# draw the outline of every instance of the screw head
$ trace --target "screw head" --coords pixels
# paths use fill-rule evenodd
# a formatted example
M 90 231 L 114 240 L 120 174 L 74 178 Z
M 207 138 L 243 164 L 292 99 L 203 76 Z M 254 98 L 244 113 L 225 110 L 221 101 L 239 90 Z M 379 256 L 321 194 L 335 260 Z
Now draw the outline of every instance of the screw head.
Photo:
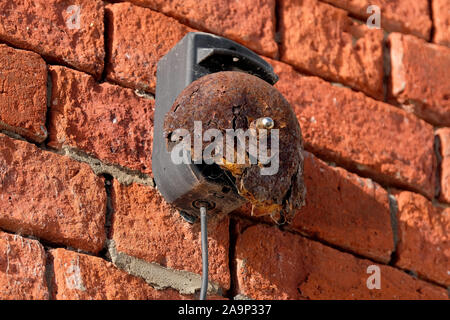
M 274 121 L 272 118 L 268 117 L 262 117 L 257 120 L 257 128 L 262 129 L 272 129 L 275 125 Z

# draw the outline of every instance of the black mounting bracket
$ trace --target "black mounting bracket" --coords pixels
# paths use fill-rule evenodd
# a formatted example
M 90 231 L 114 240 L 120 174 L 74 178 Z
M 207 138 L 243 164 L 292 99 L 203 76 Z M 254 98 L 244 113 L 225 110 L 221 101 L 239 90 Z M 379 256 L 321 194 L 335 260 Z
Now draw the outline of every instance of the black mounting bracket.
M 203 76 L 220 71 L 242 71 L 259 77 L 272 85 L 279 79 L 269 64 L 253 52 L 238 43 L 212 34 L 197 32 L 190 32 L 158 62 L 157 70 L 156 105 L 154 117 L 154 130 L 152 160 L 152 171 L 158 189 L 168 203 L 172 204 L 179 209 L 182 216 L 190 222 L 195 222 L 199 215 L 199 208 L 203 206 L 208 209 L 208 214 L 215 214 L 221 212 L 227 213 L 241 206 L 246 202 L 237 192 L 231 177 L 211 165 L 181 164 L 174 164 L 167 149 L 163 131 L 165 116 L 170 110 L 177 97 L 189 84 Z

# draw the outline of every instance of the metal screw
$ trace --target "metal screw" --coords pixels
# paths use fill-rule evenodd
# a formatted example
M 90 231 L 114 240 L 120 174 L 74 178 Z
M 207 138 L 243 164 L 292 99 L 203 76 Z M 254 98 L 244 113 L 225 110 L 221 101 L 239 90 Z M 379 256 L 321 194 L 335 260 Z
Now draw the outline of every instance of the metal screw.
M 264 117 L 257 119 L 256 123 L 256 127 L 259 129 L 271 129 L 273 128 L 275 124 L 273 119 L 269 117 Z

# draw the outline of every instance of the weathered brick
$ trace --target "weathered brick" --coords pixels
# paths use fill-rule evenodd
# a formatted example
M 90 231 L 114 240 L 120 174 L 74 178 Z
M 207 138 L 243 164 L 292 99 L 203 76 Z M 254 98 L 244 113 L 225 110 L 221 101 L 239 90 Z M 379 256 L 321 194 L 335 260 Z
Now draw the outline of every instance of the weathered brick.
M 304 176 L 307 192 L 306 205 L 297 214 L 292 224 L 292 228 L 312 235 L 332 244 L 385 263 L 389 262 L 394 246 L 390 215 L 389 203 L 387 191 L 370 179 L 362 178 L 343 169 L 329 166 L 309 153 L 305 153 Z
M 370 31 L 365 25 L 358 25 L 350 19 L 345 11 L 315 0 L 280 0 L 280 7 L 281 59 L 305 72 L 325 78 L 329 80 L 343 83 L 354 88 L 365 92 L 373 97 L 381 99 L 383 95 L 383 31 L 374 29 Z
M 400 33 L 394 33 L 389 36 L 389 40 L 391 60 L 391 86 L 390 93 L 402 106 L 406 110 L 414 113 L 429 122 L 438 125 L 450 125 L 450 84 L 448 72 L 450 69 L 450 48 L 428 43 L 413 36 L 398 34 Z
M 0 40 L 10 43 L 15 46 L 37 52 L 51 61 L 66 64 L 98 76 L 102 73 L 105 54 L 104 50 L 103 27 L 104 11 L 103 2 L 99 0 L 22 0 L 18 1 L 0 1 Z
M 151 153 L 153 130 L 153 121 L 154 99 L 139 98 L 132 90 L 107 83 L 97 84 L 92 76 L 63 67 L 51 66 L 52 92 L 50 113 L 49 146 L 56 148 L 68 147 L 80 150 L 109 164 L 113 164 L 146 173 L 151 173 Z
M 395 193 L 398 205 L 397 219 L 399 239 L 396 253 L 398 258 L 395 265 L 402 268 L 416 272 L 421 276 L 446 286 L 450 286 L 450 208 L 445 208 L 433 207 L 432 203 L 420 195 L 405 191 L 399 191 Z
M 377 181 L 387 184 L 392 184 L 418 191 L 432 198 L 434 193 L 436 163 L 433 148 L 433 127 L 413 115 L 393 106 L 374 100 L 347 88 L 341 88 L 330 84 L 316 77 L 303 77 L 286 64 L 269 60 L 280 78 L 279 82 L 275 85 L 291 104 L 297 114 L 301 127 L 306 149 L 326 160 L 333 161 L 346 168 L 372 178 Z
M 427 0 L 415 0 L 413 1 L 407 0 L 325 0 L 324 1 L 351 12 L 355 16 L 361 19 L 365 20 L 373 14 L 372 10 L 369 14 L 366 9 L 370 6 L 375 5 L 380 8 L 381 20 L 381 28 L 388 31 L 395 32 L 409 33 L 427 40 L 430 38 L 431 23 L 429 5 Z
M 241 43 L 253 50 L 259 53 L 273 58 L 277 55 L 278 51 L 275 41 L 275 4 L 276 0 L 242 0 L 238 1 L 202 0 L 176 0 L 172 1 L 158 0 L 131 0 L 130 2 L 145 6 L 168 15 L 175 18 L 183 23 L 195 28 L 220 35 Z
M 450 46 L 450 0 L 432 0 L 432 12 L 434 28 L 434 33 L 433 42 L 443 45 Z
M 394 249 L 393 234 L 391 224 L 389 204 L 387 191 L 370 179 L 362 178 L 343 169 L 330 166 L 308 152 L 304 152 L 304 179 L 307 191 L 306 204 L 297 213 L 291 224 L 286 227 L 290 230 L 294 230 L 369 258 L 386 263 L 390 261 L 391 254 Z M 247 217 L 251 217 L 251 206 L 245 205 L 233 213 Z M 271 220 L 264 217 L 257 220 L 274 224 Z
M 97 252 L 102 249 L 105 238 L 104 230 L 106 207 L 106 194 L 102 178 L 95 176 L 90 167 L 86 164 L 79 163 L 65 157 L 39 149 L 33 145 L 22 141 L 14 140 L 0 133 L 0 228 L 23 234 L 33 235 L 56 244 L 63 244 L 88 251 Z
M 440 171 L 440 188 L 439 199 L 444 202 L 450 203 L 450 128 L 441 128 L 436 131 L 436 134 L 439 138 L 440 150 L 440 154 L 442 158 L 441 162 Z
M 237 285 L 238 293 L 257 299 L 428 299 L 448 299 L 447 290 L 416 279 L 397 269 L 379 264 L 381 285 L 381 289 L 368 289 L 367 280 L 372 275 L 368 271 L 368 267 L 375 264 L 368 260 L 360 259 L 346 253 L 341 252 L 321 244 L 287 232 L 283 232 L 275 227 L 256 225 L 248 228 L 238 237 L 236 247 Z
M 110 50 L 110 56 L 108 59 L 106 68 L 107 72 L 107 78 L 123 86 L 154 92 L 156 85 L 156 74 L 157 62 L 187 33 L 193 30 L 181 24 L 174 19 L 149 9 L 136 6 L 126 3 L 119 3 L 106 6 L 106 12 L 108 27 L 107 27 Z
M 159 291 L 146 283 L 143 279 L 130 275 L 124 271 L 118 269 L 111 263 L 97 257 L 78 253 L 60 248 L 49 251 L 53 257 L 54 279 L 54 288 L 55 292 L 52 293 L 57 300 L 135 300 L 167 300 L 189 298 L 182 296 L 173 289 L 167 289 Z
M 188 271 L 201 274 L 201 241 L 199 224 L 192 225 L 184 221 L 179 214 L 166 203 L 156 190 L 150 187 L 134 184 L 127 186 L 121 185 L 114 179 L 112 195 L 112 205 L 114 210 L 111 237 L 115 242 L 118 251 L 150 262 L 154 262 L 168 268 Z M 229 239 L 229 218 L 225 217 L 221 219 L 210 219 L 208 227 L 209 263 L 209 275 L 211 280 L 219 284 L 223 289 L 228 289 L 230 284 L 230 277 L 228 265 Z
M 20 50 L 16 50 L 0 43 L 0 129 L 3 129 L 14 132 L 37 142 L 41 142 L 46 139 L 47 135 L 45 124 L 47 107 L 46 102 L 47 69 L 44 60 L 36 53 Z
M 43 246 L 37 241 L 24 238 L 20 236 L 7 234 L 0 231 L 0 300 L 37 300 L 48 299 L 49 295 L 45 275 L 46 256 Z

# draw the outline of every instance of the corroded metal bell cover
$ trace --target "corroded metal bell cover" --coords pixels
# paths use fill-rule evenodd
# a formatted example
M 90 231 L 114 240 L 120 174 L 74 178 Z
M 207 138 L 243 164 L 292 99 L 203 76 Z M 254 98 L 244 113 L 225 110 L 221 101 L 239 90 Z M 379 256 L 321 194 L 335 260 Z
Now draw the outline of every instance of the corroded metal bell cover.
M 215 157 L 215 162 L 226 174 L 232 178 L 238 194 L 252 204 L 252 216 L 269 215 L 278 222 L 289 222 L 304 203 L 306 191 L 303 179 L 303 145 L 301 131 L 297 118 L 290 105 L 278 90 L 262 79 L 244 72 L 232 71 L 224 71 L 204 76 L 188 85 L 178 97 L 165 118 L 164 127 L 164 134 L 168 151 L 172 151 L 177 142 L 172 138 L 177 129 L 186 129 L 192 139 L 198 131 L 194 132 L 196 122 L 201 124 L 201 138 L 209 129 L 218 129 L 225 137 L 228 130 L 242 130 L 259 139 L 265 138 L 268 143 L 268 153 L 271 159 L 277 158 L 277 170 L 269 174 L 262 174 L 262 170 L 269 165 L 252 153 L 251 143 L 245 143 L 246 162 L 242 163 L 225 159 L 225 154 L 231 150 L 224 137 L 223 157 Z M 191 155 L 197 155 L 195 144 L 191 143 L 183 147 L 188 148 Z M 231 146 L 235 152 L 232 159 L 237 160 L 237 143 Z M 278 134 L 277 149 L 273 142 L 274 131 Z M 207 143 L 202 143 L 202 152 L 206 151 Z M 261 130 L 262 126 L 270 130 Z

